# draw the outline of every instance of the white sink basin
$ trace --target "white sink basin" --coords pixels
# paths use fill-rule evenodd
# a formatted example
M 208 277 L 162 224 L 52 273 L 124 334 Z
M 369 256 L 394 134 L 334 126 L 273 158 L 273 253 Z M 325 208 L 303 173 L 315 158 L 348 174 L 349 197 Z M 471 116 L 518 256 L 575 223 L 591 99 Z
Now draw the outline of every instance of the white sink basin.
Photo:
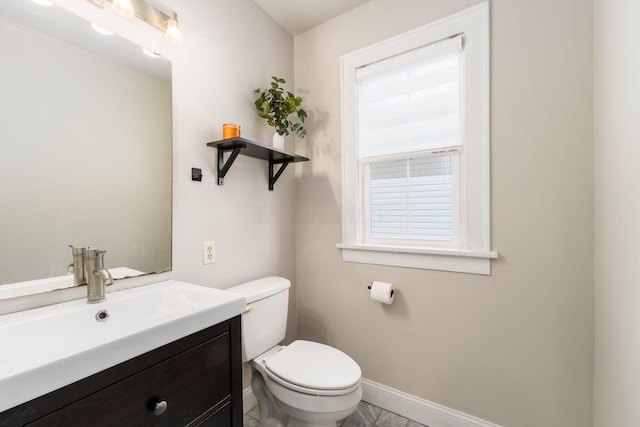
M 107 294 L 107 300 L 97 304 L 87 304 L 85 299 L 68 302 L 11 314 L 0 316 L 0 411 L 8 409 L 161 346 L 240 314 L 244 310 L 245 302 L 241 296 L 225 291 L 170 280 L 155 284 Z M 98 321 L 95 314 L 105 309 L 109 317 L 104 321 Z

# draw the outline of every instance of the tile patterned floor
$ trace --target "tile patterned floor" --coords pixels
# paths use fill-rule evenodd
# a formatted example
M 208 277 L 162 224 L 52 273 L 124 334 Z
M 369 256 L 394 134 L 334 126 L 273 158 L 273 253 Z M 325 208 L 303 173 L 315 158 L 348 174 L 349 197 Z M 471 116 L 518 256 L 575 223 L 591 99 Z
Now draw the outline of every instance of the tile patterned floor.
M 361 401 L 356 411 L 347 418 L 337 425 L 341 427 L 428 427 L 413 421 L 363 401 Z M 244 417 L 244 427 L 257 427 L 260 425 L 259 418 L 259 412 L 257 406 L 249 411 Z

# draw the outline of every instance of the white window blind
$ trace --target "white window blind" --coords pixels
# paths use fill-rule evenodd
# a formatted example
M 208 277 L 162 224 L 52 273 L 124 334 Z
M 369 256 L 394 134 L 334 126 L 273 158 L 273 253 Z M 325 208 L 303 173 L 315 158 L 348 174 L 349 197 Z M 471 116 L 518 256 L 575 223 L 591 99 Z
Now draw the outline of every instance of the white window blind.
M 460 88 L 462 36 L 456 36 L 356 69 L 356 76 L 358 87 L 358 142 L 360 158 L 437 149 L 460 146 L 460 113 L 461 109 Z
M 365 241 L 373 242 L 391 239 L 405 244 L 427 240 L 451 245 L 456 244 L 459 238 L 460 189 L 459 184 L 459 160 L 461 148 L 461 96 L 462 36 L 456 36 L 356 69 L 358 90 L 358 148 L 359 165 L 363 173 L 364 233 Z

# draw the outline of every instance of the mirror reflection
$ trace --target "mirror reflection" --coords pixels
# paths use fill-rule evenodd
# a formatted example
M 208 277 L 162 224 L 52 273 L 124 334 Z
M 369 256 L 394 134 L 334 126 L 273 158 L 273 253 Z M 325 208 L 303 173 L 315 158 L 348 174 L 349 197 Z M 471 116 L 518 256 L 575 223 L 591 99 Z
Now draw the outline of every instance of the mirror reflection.
M 4 58 L 0 73 L 0 119 L 2 155 L 0 163 L 0 285 L 51 278 L 73 279 L 66 270 L 72 259 L 70 245 L 107 249 L 104 262 L 115 278 L 171 270 L 171 67 L 169 62 L 115 35 L 100 34 L 82 19 L 56 6 L 43 7 L 26 0 L 4 0 L 0 5 L 0 46 Z

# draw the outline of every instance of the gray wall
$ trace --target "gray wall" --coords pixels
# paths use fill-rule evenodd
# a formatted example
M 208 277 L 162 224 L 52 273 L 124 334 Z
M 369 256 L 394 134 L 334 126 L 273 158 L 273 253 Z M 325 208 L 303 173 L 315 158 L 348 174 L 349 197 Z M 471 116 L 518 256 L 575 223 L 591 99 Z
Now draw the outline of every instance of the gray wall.
M 594 253 L 595 285 L 595 327 L 594 426 L 599 427 L 636 427 L 640 419 L 640 406 L 636 403 L 640 391 L 640 311 L 637 306 L 640 299 L 640 270 L 638 261 L 640 234 L 640 195 L 637 190 L 640 179 L 638 136 L 640 132 L 638 117 L 640 110 L 640 51 L 639 2 L 620 0 L 596 0 L 594 11 L 594 113 L 595 169 L 595 249 Z
M 412 0 L 374 1 L 294 38 L 296 86 L 311 107 L 308 141 L 303 145 L 314 161 L 298 168 L 299 181 L 296 189 L 296 273 L 299 337 L 325 342 L 344 350 L 359 362 L 365 378 L 505 426 L 585 427 L 592 424 L 593 303 L 592 284 L 593 173 L 592 168 L 592 3 L 584 0 L 537 1 L 492 0 L 491 5 L 491 127 L 492 249 L 500 251 L 500 258 L 492 264 L 492 276 L 485 276 L 345 263 L 335 245 L 341 241 L 341 144 L 339 56 L 433 21 L 477 3 L 473 0 Z M 384 307 L 368 299 L 367 284 L 374 280 L 392 281 L 400 291 L 392 307 Z

